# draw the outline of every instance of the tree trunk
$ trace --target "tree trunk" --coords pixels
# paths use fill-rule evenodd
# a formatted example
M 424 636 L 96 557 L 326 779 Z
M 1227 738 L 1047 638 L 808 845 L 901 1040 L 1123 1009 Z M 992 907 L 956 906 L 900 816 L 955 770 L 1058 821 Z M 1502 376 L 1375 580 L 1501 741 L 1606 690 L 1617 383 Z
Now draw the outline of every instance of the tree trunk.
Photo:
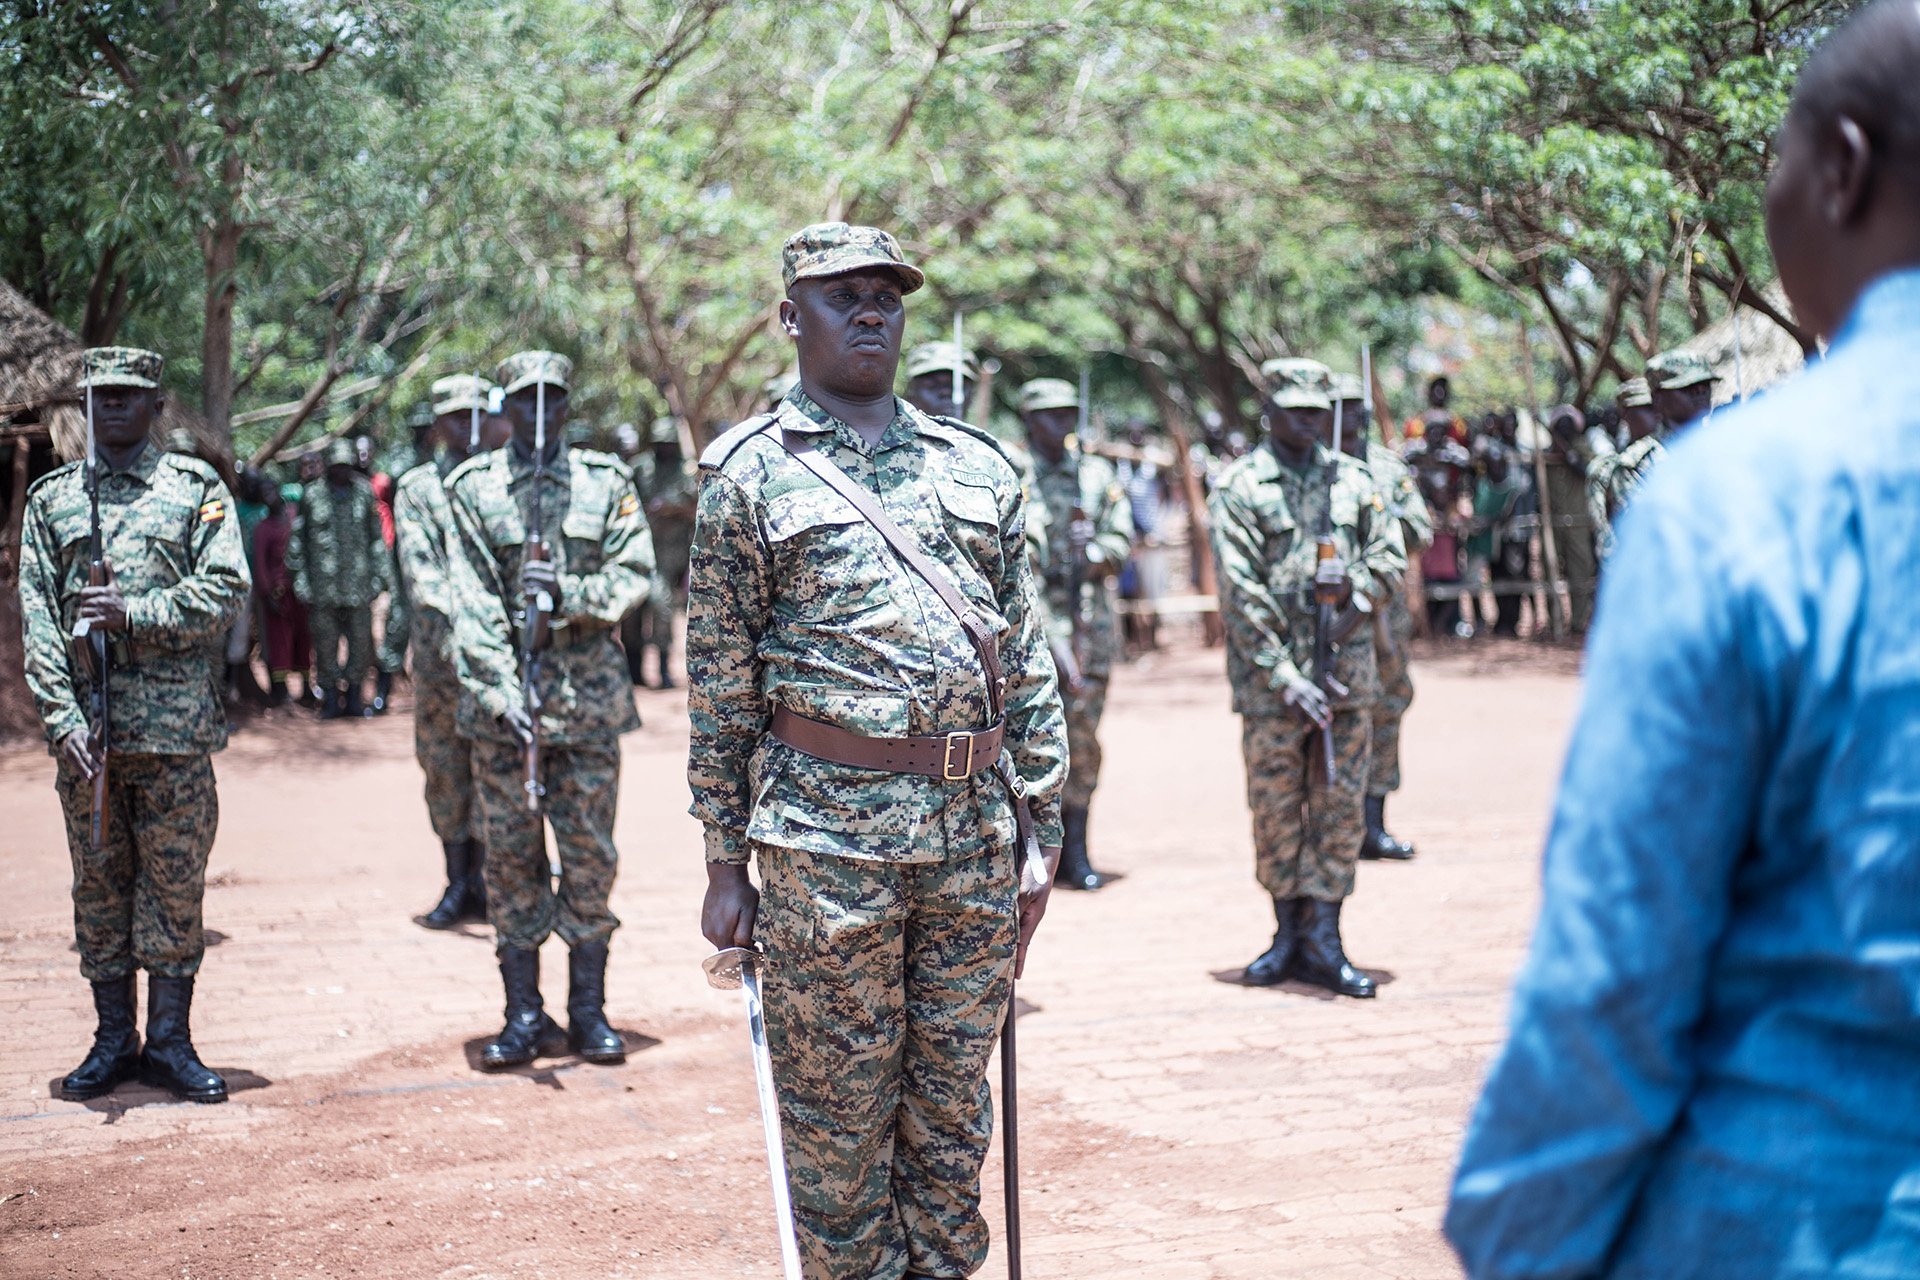
M 234 391 L 233 348 L 233 314 L 237 296 L 237 261 L 242 229 L 231 217 L 222 217 L 202 233 L 205 285 L 202 355 L 202 410 L 213 438 L 227 455 L 233 453 L 231 421 Z

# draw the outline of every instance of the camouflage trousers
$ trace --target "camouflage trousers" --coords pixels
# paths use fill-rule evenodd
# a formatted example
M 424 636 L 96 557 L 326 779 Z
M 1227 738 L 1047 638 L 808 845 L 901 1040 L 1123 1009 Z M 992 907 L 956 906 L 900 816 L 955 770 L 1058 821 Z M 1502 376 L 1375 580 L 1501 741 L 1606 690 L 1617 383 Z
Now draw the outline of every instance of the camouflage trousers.
M 1079 693 L 1064 693 L 1069 751 L 1069 774 L 1062 796 L 1062 806 L 1069 808 L 1085 808 L 1089 806 L 1098 782 L 1103 756 L 1098 734 L 1108 690 L 1108 676 L 1086 676 Z
M 188 977 L 198 972 L 205 949 L 202 921 L 206 869 L 218 822 L 218 799 L 210 755 L 110 755 L 108 806 L 101 849 L 90 848 L 91 784 L 62 760 L 55 781 L 63 809 L 73 873 L 72 894 L 81 973 L 90 983 L 111 980 L 141 968 L 164 977 Z
M 620 760 L 618 741 L 543 745 L 543 780 L 546 790 L 542 813 L 528 812 L 524 787 L 524 756 L 518 744 L 481 740 L 473 743 L 472 765 L 475 794 L 479 802 L 489 913 L 498 948 L 536 948 L 556 932 L 571 946 L 608 938 L 619 924 L 608 903 L 618 864 L 612 833 L 616 810 Z M 561 872 L 556 888 L 544 837 L 547 823 L 552 824 Z
M 460 691 L 457 673 L 439 649 L 448 624 L 430 612 L 421 615 L 414 673 L 414 738 L 416 757 L 424 773 L 424 794 L 433 830 L 442 843 L 460 842 L 478 834 L 480 825 L 474 818 L 473 742 L 459 734 L 456 722 Z
M 413 630 L 413 612 L 403 592 L 394 590 L 388 597 L 389 603 L 375 657 L 375 663 L 379 671 L 392 675 L 404 674 L 407 654 Z
M 357 688 L 363 683 L 373 657 L 372 615 L 371 606 L 342 606 L 315 604 L 307 606 L 319 687 L 332 690 L 342 684 Z M 346 657 L 343 665 L 340 656 L 340 642 L 346 640 Z
M 1357 854 L 1365 831 L 1364 798 L 1371 739 L 1370 708 L 1338 708 L 1333 720 L 1335 776 L 1330 787 L 1323 777 L 1323 751 L 1317 731 L 1299 714 L 1243 716 L 1243 748 L 1258 881 L 1274 898 L 1307 898 L 1338 903 L 1353 891 Z
M 987 1067 L 1006 1010 L 1017 925 L 1015 873 L 1006 852 L 938 863 L 899 864 L 825 856 L 762 845 L 754 847 L 763 887 L 755 938 L 768 955 L 766 1011 L 803 1268 L 807 1280 L 898 1280 L 907 1272 L 952 1277 L 970 1275 L 985 1261 L 989 1230 L 980 1210 L 980 1174 L 993 1130 Z
M 1399 789 L 1401 784 L 1399 746 L 1402 721 L 1414 694 L 1408 662 L 1414 629 L 1414 619 L 1402 593 L 1396 591 L 1387 603 L 1379 623 L 1374 647 L 1382 692 L 1372 705 L 1371 753 L 1366 791 L 1369 796 L 1383 796 Z

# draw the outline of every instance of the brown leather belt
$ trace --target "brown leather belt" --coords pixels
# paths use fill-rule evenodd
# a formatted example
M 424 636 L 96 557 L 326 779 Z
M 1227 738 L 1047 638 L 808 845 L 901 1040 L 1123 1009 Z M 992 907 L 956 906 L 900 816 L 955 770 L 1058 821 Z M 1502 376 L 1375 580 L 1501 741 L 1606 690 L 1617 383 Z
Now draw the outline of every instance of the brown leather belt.
M 869 737 L 799 715 L 783 706 L 776 706 L 769 729 L 776 739 L 808 755 L 847 766 L 889 772 L 917 774 L 956 782 L 993 768 L 1000 755 L 1005 729 L 1004 722 L 985 730 L 956 732 L 935 736 Z

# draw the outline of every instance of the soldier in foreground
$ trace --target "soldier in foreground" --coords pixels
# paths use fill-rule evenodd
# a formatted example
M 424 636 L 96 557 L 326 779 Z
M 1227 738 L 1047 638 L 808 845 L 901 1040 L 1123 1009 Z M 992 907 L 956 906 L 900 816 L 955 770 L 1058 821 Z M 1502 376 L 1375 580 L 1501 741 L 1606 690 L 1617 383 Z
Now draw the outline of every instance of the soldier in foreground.
M 1277 928 L 1270 948 L 1247 967 L 1246 982 L 1270 986 L 1292 977 L 1353 997 L 1372 997 L 1374 982 L 1348 963 L 1340 933 L 1341 906 L 1353 890 L 1355 865 L 1365 831 L 1364 812 L 1373 719 L 1370 705 L 1379 692 L 1371 616 L 1398 587 L 1407 563 L 1398 523 L 1376 505 L 1374 482 L 1363 466 L 1323 445 L 1331 407 L 1329 373 L 1316 361 L 1291 359 L 1268 361 L 1267 444 L 1234 463 L 1222 477 L 1212 503 L 1234 710 L 1243 716 L 1243 746 L 1259 882 L 1272 898 Z M 1317 542 L 1329 538 L 1336 562 L 1328 584 L 1338 591 L 1323 670 L 1315 670 Z
M 471 455 L 500 447 L 506 433 L 504 423 L 488 411 L 492 385 L 476 375 L 456 375 L 435 380 L 432 427 L 422 460 L 399 479 L 394 504 L 397 561 L 403 588 L 412 608 L 415 751 L 425 777 L 425 798 L 432 827 L 443 848 L 446 886 L 438 903 L 418 921 L 427 928 L 448 929 L 465 920 L 486 920 L 482 824 L 475 803 L 472 770 L 473 743 L 459 729 L 460 684 L 455 653 L 450 565 L 456 538 L 444 478 Z M 435 440 L 441 446 L 437 460 L 431 452 Z
M 1366 826 L 1358 857 L 1368 860 L 1411 860 L 1415 855 L 1414 846 L 1390 836 L 1385 827 L 1385 798 L 1401 786 L 1399 743 L 1402 723 L 1414 693 L 1409 661 L 1415 621 L 1398 582 L 1372 614 L 1373 640 L 1380 690 L 1372 705 L 1368 776 L 1364 813 Z M 1399 454 L 1373 438 L 1364 388 L 1356 374 L 1335 374 L 1331 391 L 1341 411 L 1341 449 L 1365 466 L 1376 490 L 1378 514 L 1397 522 L 1406 556 L 1410 561 L 1425 549 L 1432 536 L 1432 517 L 1412 473 Z M 1331 444 L 1332 418 L 1327 419 L 1325 443 Z
M 1043 377 L 1021 387 L 1019 401 L 1032 461 L 1032 501 L 1046 508 L 1050 537 L 1042 572 L 1047 614 L 1056 630 L 1056 644 L 1073 655 L 1079 683 L 1065 691 L 1070 768 L 1062 803 L 1064 846 L 1055 881 L 1063 888 L 1092 891 L 1102 887 L 1107 879 L 1091 865 L 1088 833 L 1090 808 L 1103 760 L 1099 735 L 1112 667 L 1121 653 L 1122 637 L 1111 582 L 1124 566 L 1131 549 L 1131 509 L 1110 460 L 1083 452 L 1075 437 L 1081 406 L 1078 390 L 1065 380 Z
M 647 598 L 655 567 L 648 526 L 628 467 L 611 454 L 564 445 L 572 362 L 553 351 L 526 351 L 506 358 L 496 370 L 513 436 L 506 447 L 467 460 L 446 481 L 458 549 L 450 558 L 456 659 L 466 695 L 459 703 L 459 731 L 473 740 L 472 772 L 483 820 L 486 896 L 506 998 L 504 1029 L 481 1050 L 481 1067 L 501 1070 L 561 1050 L 561 1029 L 545 1011 L 539 987 L 539 947 L 556 932 L 569 946 L 568 1047 L 591 1063 L 624 1062 L 624 1043 L 604 1017 L 604 992 L 609 940 L 619 923 L 608 905 L 618 861 L 613 839 L 620 759 L 618 737 L 640 724 L 616 631 L 623 618 Z M 544 837 L 551 822 L 561 871 L 556 892 Z
M 98 1098 L 133 1076 L 196 1102 L 224 1102 L 227 1084 L 199 1060 L 189 1033 L 194 983 L 205 949 L 202 918 L 206 865 L 217 827 L 218 805 L 210 754 L 226 745 L 227 723 L 217 697 L 221 639 L 249 595 L 250 576 L 231 496 L 212 467 L 192 457 L 164 453 L 149 432 L 162 407 L 160 355 L 135 348 L 95 348 L 83 353 L 83 386 L 91 426 L 88 458 L 58 468 L 31 487 L 24 519 L 20 578 L 26 678 L 54 756 L 72 863 L 75 930 L 82 974 L 92 985 L 98 1024 L 92 1051 L 59 1086 L 65 1100 Z M 146 1049 L 136 1029 L 136 970 L 149 972 Z
M 372 603 L 387 586 L 391 560 L 370 481 L 357 470 L 353 443 L 340 438 L 328 445 L 324 481 L 305 485 L 289 551 L 296 597 L 306 606 L 321 694 L 320 718 L 359 717 L 368 713 L 363 701 L 365 677 L 373 659 Z M 340 654 L 343 638 L 346 648 L 344 663 Z
M 709 879 L 701 930 L 717 948 L 759 946 L 766 952 L 766 1010 L 800 1245 L 807 1280 L 963 1278 L 980 1268 L 988 1246 L 979 1182 L 991 1124 L 985 1073 L 1019 965 L 1047 904 L 1049 867 L 1023 892 L 1020 866 L 1032 838 L 1057 862 L 1066 741 L 1052 664 L 1035 610 L 1018 473 L 987 432 L 926 415 L 892 394 L 908 295 L 924 281 L 885 232 L 837 223 L 806 228 L 785 243 L 782 325 L 795 342 L 802 378 L 770 417 L 752 419 L 719 438 L 703 456 L 688 633 L 693 811 L 705 824 Z M 896 525 L 985 627 L 976 643 L 940 592 L 893 551 L 886 534 L 801 458 L 831 467 Z M 982 677 L 982 648 L 997 649 L 1005 687 Z M 1028 835 L 1014 787 L 1032 802 Z

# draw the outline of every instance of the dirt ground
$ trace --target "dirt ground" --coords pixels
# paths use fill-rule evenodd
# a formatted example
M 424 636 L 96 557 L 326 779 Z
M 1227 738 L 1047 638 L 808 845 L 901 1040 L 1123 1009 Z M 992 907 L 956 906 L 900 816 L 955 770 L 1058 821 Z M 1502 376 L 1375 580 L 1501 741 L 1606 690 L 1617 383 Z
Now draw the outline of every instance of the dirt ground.
M 698 825 L 686 815 L 684 699 L 641 690 L 645 728 L 626 739 L 609 1012 L 634 1049 L 623 1068 L 546 1059 L 520 1074 L 484 1076 L 471 1063 L 501 1013 L 487 930 L 437 935 L 411 923 L 436 897 L 438 856 L 420 799 L 408 715 L 324 725 L 292 712 L 247 729 L 217 762 L 224 810 L 205 912 L 212 942 L 194 1011 L 197 1044 L 235 1089 L 228 1106 L 187 1106 L 134 1086 L 84 1106 L 54 1100 L 53 1088 L 84 1052 L 92 1017 L 71 944 L 67 864 L 47 757 L 30 748 L 0 754 L 0 1262 L 3 1277 L 222 1280 L 265 1278 L 778 1277 L 779 1267 L 740 999 L 705 987 L 696 912 L 703 880 Z M 1493 1047 L 1535 903 L 1538 847 L 1578 688 L 1572 655 L 1516 646 L 1463 648 L 1420 661 L 1393 826 L 1422 849 L 1413 864 L 1365 864 L 1346 918 L 1350 953 L 1383 983 L 1376 1002 L 1339 1001 L 1302 988 L 1248 989 L 1234 981 L 1272 926 L 1252 877 L 1238 746 L 1217 652 L 1184 647 L 1138 661 L 1115 677 L 1093 833 L 1097 861 L 1126 877 L 1097 896 L 1058 895 L 1019 992 L 1026 1274 L 1034 1279 L 1238 1280 L 1457 1277 L 1437 1228 L 1463 1121 Z M 563 951 L 547 950 L 548 1004 L 564 1004 Z M 998 1153 L 986 1172 L 989 1220 L 1000 1223 Z M 998 1245 L 981 1276 L 1006 1274 Z

